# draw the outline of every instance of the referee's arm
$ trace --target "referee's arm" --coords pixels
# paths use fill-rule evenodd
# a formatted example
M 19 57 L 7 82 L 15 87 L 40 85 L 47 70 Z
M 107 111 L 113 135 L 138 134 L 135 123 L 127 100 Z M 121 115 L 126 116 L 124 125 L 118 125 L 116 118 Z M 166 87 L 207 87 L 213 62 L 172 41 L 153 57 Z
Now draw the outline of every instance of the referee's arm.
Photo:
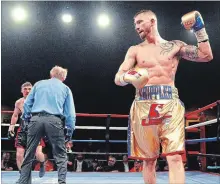
M 68 87 L 68 92 L 64 105 L 64 112 L 65 122 L 65 126 L 70 129 L 72 129 L 72 131 L 75 129 L 76 115 L 74 102 L 72 93 L 70 89 Z

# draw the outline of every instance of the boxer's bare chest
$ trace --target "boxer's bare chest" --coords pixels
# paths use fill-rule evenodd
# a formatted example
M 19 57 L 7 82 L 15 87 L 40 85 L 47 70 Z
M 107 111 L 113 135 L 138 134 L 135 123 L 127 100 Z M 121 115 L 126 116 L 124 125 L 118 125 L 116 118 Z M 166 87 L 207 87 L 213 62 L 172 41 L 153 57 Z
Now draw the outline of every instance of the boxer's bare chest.
M 176 60 L 176 54 L 178 53 L 179 49 L 179 47 L 172 41 L 168 41 L 170 42 L 163 43 L 159 45 L 148 44 L 144 45 L 140 45 L 137 50 L 136 61 L 137 59 L 137 64 L 142 67 L 146 67 L 150 68 L 156 66 L 162 66 L 160 67 L 166 66 L 173 65 L 173 61 Z

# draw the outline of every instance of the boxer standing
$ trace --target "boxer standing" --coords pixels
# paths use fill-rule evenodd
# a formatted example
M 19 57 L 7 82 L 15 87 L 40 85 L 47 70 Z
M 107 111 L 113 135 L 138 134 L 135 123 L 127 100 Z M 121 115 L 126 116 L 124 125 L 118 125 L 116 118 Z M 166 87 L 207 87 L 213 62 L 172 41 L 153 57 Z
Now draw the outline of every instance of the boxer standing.
M 15 125 L 18 121 L 19 117 L 19 115 L 23 113 L 23 105 L 26 98 L 30 92 L 32 88 L 32 84 L 29 82 L 25 82 L 21 87 L 21 92 L 23 95 L 23 97 L 19 99 L 15 102 L 15 106 L 11 120 L 11 123 L 8 130 L 8 135 L 9 139 L 13 138 L 15 133 L 14 131 Z M 19 121 L 20 123 L 15 140 L 16 154 L 16 160 L 18 169 L 21 170 L 21 166 L 24 158 L 24 155 L 26 147 L 26 143 L 27 131 L 23 121 L 20 119 Z M 37 148 L 36 153 L 36 158 L 40 163 L 41 167 L 40 168 L 39 176 L 42 177 L 45 173 L 44 166 L 44 162 L 45 160 L 44 155 L 42 152 L 42 147 L 45 147 L 44 141 L 42 140 L 41 139 L 40 143 Z
M 156 161 L 159 155 L 160 141 L 162 146 L 162 153 L 167 159 L 169 166 L 169 182 L 172 184 L 176 183 L 181 184 L 185 183 L 185 173 L 181 156 L 184 152 L 185 148 L 184 123 L 184 115 L 185 109 L 178 96 L 178 91 L 175 87 L 175 76 L 180 57 L 190 61 L 201 62 L 207 62 L 213 59 L 212 51 L 210 45 L 208 36 L 206 32 L 203 20 L 199 12 L 197 11 L 190 12 L 182 17 L 182 23 L 187 30 L 192 29 L 194 32 L 198 42 L 198 46 L 192 46 L 178 40 L 167 41 L 160 36 L 157 26 L 157 18 L 154 12 L 150 10 L 143 10 L 134 15 L 134 22 L 136 30 L 143 42 L 138 45 L 132 46 L 127 51 L 124 62 L 121 65 L 115 77 L 115 85 L 124 86 L 131 83 L 136 89 L 136 95 L 130 111 L 130 115 L 128 129 L 128 154 L 130 158 L 143 159 L 143 177 L 146 184 L 156 184 L 156 173 L 155 169 Z

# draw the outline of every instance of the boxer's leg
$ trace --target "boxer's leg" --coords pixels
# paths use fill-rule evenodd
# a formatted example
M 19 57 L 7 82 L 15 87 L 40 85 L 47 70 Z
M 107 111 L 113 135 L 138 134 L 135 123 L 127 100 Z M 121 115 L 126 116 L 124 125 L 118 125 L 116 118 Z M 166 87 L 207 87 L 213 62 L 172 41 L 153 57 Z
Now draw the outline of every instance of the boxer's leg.
M 45 157 L 42 151 L 42 146 L 40 145 L 38 145 L 36 150 L 36 154 L 34 155 L 36 155 L 36 159 L 40 162 L 44 162 L 45 161 Z
M 175 106 L 173 107 L 172 116 L 172 117 L 168 119 L 164 119 L 164 121 L 161 127 L 162 152 L 164 156 L 166 156 L 169 168 L 169 178 L 170 184 L 177 184 L 175 183 L 184 184 L 185 182 L 185 171 L 183 165 L 182 158 L 180 154 L 184 154 L 185 150 L 185 121 L 184 117 L 185 111 L 184 107 L 177 98 L 174 102 Z
M 16 160 L 17 166 L 20 172 L 21 169 L 21 166 L 23 162 L 25 150 L 25 146 L 23 144 L 22 139 L 23 133 L 22 135 L 21 127 L 19 127 L 17 131 L 17 135 L 15 140 L 16 154 Z
M 169 168 L 169 180 L 170 184 L 184 184 L 185 182 L 185 172 L 183 164 L 181 155 L 175 154 L 177 155 L 169 155 L 165 158 L 167 158 L 167 160 Z
M 158 132 L 158 125 L 154 124 L 150 124 L 152 123 L 147 119 L 148 115 L 152 102 L 153 101 L 141 101 L 139 102 L 134 102 L 130 112 L 130 119 L 129 123 L 130 125 L 128 128 L 129 132 L 128 136 L 130 144 L 130 158 L 139 158 L 144 160 L 143 163 L 143 177 L 146 184 L 156 184 L 156 159 L 158 159 L 160 146 Z
M 156 184 L 156 164 L 157 160 L 155 158 L 154 160 L 148 161 L 144 160 L 143 163 L 143 176 L 145 184 Z
M 17 147 L 16 150 L 16 160 L 17 166 L 20 172 L 21 169 L 21 166 L 23 162 L 25 150 L 23 147 Z
M 42 151 L 42 146 L 40 143 L 37 148 L 36 152 L 35 156 L 36 154 L 36 158 L 40 163 L 40 167 L 39 176 L 40 178 L 44 176 L 45 174 L 45 168 L 44 164 L 45 160 L 45 157 Z
M 27 142 L 27 144 L 25 156 L 21 169 L 21 175 L 19 181 L 20 184 L 27 184 L 30 180 L 32 167 L 32 163 L 35 155 L 36 149 L 40 141 L 41 137 L 43 137 L 44 131 L 44 127 L 42 122 L 42 118 L 40 116 L 36 115 L 31 118 L 31 120 L 28 125 Z

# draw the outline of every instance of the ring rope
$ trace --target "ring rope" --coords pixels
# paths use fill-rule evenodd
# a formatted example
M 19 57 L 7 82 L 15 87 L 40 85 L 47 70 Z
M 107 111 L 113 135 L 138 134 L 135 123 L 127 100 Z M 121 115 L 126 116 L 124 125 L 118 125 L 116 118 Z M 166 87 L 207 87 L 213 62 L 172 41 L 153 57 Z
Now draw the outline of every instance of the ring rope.
M 220 155 L 212 154 L 203 154 L 196 151 L 188 151 L 188 154 L 191 156 L 197 156 L 212 157 L 220 157 Z M 67 154 L 75 154 L 90 155 L 106 155 L 106 153 L 96 152 L 67 152 Z M 125 155 L 129 154 L 127 152 L 125 153 L 118 153 L 112 152 L 108 154 L 111 155 Z M 17 152 L 14 150 L 3 150 L 1 151 L 8 152 Z M 100 161 L 102 161 L 101 159 Z M 105 161 L 104 159 L 103 161 Z
M 75 129 L 87 129 L 85 130 L 91 129 L 96 130 L 94 129 L 101 130 L 106 130 L 106 127 L 91 126 L 75 126 Z M 110 127 L 110 130 L 126 130 L 129 128 L 125 127 Z M 10 124 L 3 123 L 0 125 L 5 126 L 10 126 Z M 14 125 L 17 127 L 20 125 L 18 124 Z
M 217 118 L 215 119 L 204 122 L 189 126 L 185 127 L 185 129 L 189 129 L 197 127 L 199 127 L 211 124 L 217 123 Z M 85 129 L 89 130 L 87 129 L 100 130 L 106 130 L 106 127 L 90 126 L 76 126 L 75 129 Z M 125 127 L 109 127 L 111 131 L 112 130 L 126 130 L 129 128 Z M 4 123 L 2 123 L 1 126 L 10 126 L 10 124 Z M 17 126 L 19 126 L 19 124 L 14 125 Z
M 106 117 L 106 119 L 109 115 L 111 118 L 128 118 L 129 115 L 115 114 L 97 114 L 81 113 L 76 113 L 76 116 L 81 117 Z M 185 114 L 185 117 L 189 116 L 189 115 L 201 112 L 216 106 L 218 102 L 219 104 L 220 102 L 220 100 L 217 100 L 217 101 L 204 107 L 198 109 L 198 110 L 190 112 Z M 14 112 L 12 111 L 8 111 L 4 110 L 6 111 L 1 111 L 1 113 L 11 114 Z
M 82 154 L 95 155 L 106 155 L 106 153 L 94 152 L 68 152 L 66 153 L 73 154 Z M 110 155 L 122 155 L 127 154 L 129 153 L 107 153 Z
M 128 118 L 128 115 L 117 114 L 97 114 L 81 113 L 76 113 L 76 116 L 81 117 L 106 117 L 106 118 L 110 115 L 112 119 L 113 118 Z M 219 104 L 220 102 L 220 100 L 217 101 L 204 107 L 198 109 L 198 110 L 190 112 L 185 114 L 186 117 L 192 114 L 199 113 L 206 110 L 216 106 L 218 102 Z M 11 114 L 14 112 L 12 111 L 1 111 L 1 113 Z
M 220 155 L 213 154 L 209 154 L 195 153 L 190 153 L 188 150 L 188 155 L 192 156 L 196 156 L 209 157 L 220 157 Z
M 187 117 L 193 114 L 196 114 L 202 112 L 206 110 L 211 109 L 216 106 L 217 106 L 217 103 L 220 103 L 220 100 L 217 101 L 204 107 L 200 108 L 199 109 L 185 114 L 185 117 Z
M 102 152 L 67 152 L 67 154 L 82 154 L 87 155 L 85 154 L 90 155 L 106 155 L 106 153 L 104 152 L 100 153 Z M 122 152 L 117 153 L 113 152 L 108 153 L 111 155 L 126 155 L 129 153 L 125 152 L 127 153 L 120 153 Z M 15 154 L 16 150 L 2 150 L 2 152 L 14 152 Z
M 128 115 L 116 114 L 96 114 L 82 113 L 76 113 L 76 116 L 81 117 L 106 117 L 106 118 L 110 115 L 111 118 L 128 118 Z M 12 111 L 1 111 L 1 113 L 11 114 L 14 112 Z
M 212 142 L 217 141 L 217 137 L 212 137 L 214 138 L 207 138 L 197 139 L 193 139 L 187 140 L 184 142 L 189 143 L 193 143 L 206 142 Z
M 186 140 L 186 143 L 192 143 L 207 142 L 212 142 L 217 141 L 217 137 L 212 137 L 214 138 L 208 138 L 198 139 L 194 139 Z M 91 142 L 95 143 L 99 142 L 102 143 L 106 143 L 106 140 L 76 140 L 74 139 L 70 141 L 75 142 Z M 125 140 L 109 140 L 110 143 L 126 143 L 129 141 Z M 2 137 L 1 140 L 9 140 L 8 138 L 4 137 Z
M 106 140 L 74 140 L 74 139 L 70 141 L 75 142 L 87 142 L 85 143 L 91 142 L 95 143 L 99 142 L 102 143 L 106 143 Z M 127 143 L 127 140 L 109 140 L 110 143 Z M 1 140 L 10 140 L 6 137 L 2 137 Z
M 193 125 L 185 127 L 185 129 L 196 128 L 194 127 L 199 127 L 211 124 L 217 123 L 217 118 L 215 119 L 204 122 Z

